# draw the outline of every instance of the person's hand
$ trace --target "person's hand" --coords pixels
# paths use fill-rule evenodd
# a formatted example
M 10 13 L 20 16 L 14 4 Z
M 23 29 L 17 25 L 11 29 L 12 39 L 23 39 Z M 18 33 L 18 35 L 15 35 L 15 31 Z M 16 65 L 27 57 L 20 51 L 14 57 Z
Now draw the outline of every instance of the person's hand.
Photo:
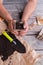
M 13 29 L 13 23 L 17 20 L 13 20 L 8 22 L 8 27 L 10 32 L 15 35 L 18 35 L 18 31 Z
M 39 40 L 43 40 L 43 29 L 42 29 L 37 37 Z
M 24 22 L 24 30 L 20 30 L 19 35 L 22 36 L 26 34 L 28 30 L 28 23 L 26 22 Z

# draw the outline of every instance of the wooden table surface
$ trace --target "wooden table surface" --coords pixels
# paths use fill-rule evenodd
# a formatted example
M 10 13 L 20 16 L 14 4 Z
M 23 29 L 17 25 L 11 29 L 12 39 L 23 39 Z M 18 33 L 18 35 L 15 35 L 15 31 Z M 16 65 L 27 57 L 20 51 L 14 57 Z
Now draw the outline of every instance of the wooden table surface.
M 26 36 L 26 34 L 23 38 L 30 44 L 31 44 L 34 49 L 39 53 L 43 55 L 43 41 L 39 40 L 33 35 L 33 36 L 30 35 Z M 20 0 L 19 1 L 18 3 L 18 0 L 4 0 L 4 5 L 12 16 L 14 19 L 16 17 L 17 13 L 17 9 L 15 8 L 15 4 L 16 4 L 20 3 L 20 6 L 21 4 L 22 2 L 23 4 L 23 0 L 22 1 L 21 3 L 20 2 Z M 43 16 L 43 0 L 38 0 L 38 2 L 37 7 L 35 11 L 31 17 L 29 21 L 31 21 L 31 23 L 35 21 L 35 16 Z M 35 26 L 37 27 L 33 27 L 33 29 L 28 31 L 27 35 L 28 34 L 32 33 L 30 34 L 32 34 L 33 32 L 33 34 L 38 32 L 36 31 L 39 31 L 42 27 L 43 29 L 43 26 Z M 43 65 L 43 61 L 41 61 L 36 65 Z M 18 6 L 19 6 L 19 5 L 18 4 Z M 14 7 L 13 8 L 13 6 L 14 6 Z

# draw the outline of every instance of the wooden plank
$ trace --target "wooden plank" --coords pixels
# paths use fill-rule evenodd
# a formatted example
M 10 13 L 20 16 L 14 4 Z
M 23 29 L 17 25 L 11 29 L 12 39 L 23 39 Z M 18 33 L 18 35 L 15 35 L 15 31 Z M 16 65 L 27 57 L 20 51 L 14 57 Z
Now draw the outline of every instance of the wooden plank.
M 18 7 L 19 7 L 24 4 L 24 0 L 4 0 L 4 5 L 10 13 L 14 19 L 16 19 L 18 12 L 17 14 L 17 9 L 15 7 L 16 3 Z M 23 38 L 31 45 L 32 45 L 33 48 L 39 53 L 43 55 L 43 41 L 38 40 L 35 36 L 24 36 Z M 43 0 L 38 0 L 37 8 L 36 9 L 34 13 L 31 17 L 29 21 L 30 22 L 31 20 L 31 23 L 35 21 L 35 19 L 34 21 L 35 16 L 43 16 Z M 31 32 L 31 33 L 32 33 L 36 33 L 36 32 L 42 28 L 43 28 L 42 26 L 40 27 L 34 27 Z M 37 64 L 35 65 L 43 65 L 43 61 L 42 61 Z M 29 30 L 27 34 L 29 34 L 30 33 Z M 14 12 L 15 12 L 15 13 L 14 14 Z M 33 21 L 32 22 L 32 20 L 33 20 Z M 34 31 L 35 29 L 35 32 Z M 33 31 L 34 32 L 32 32 L 32 31 Z

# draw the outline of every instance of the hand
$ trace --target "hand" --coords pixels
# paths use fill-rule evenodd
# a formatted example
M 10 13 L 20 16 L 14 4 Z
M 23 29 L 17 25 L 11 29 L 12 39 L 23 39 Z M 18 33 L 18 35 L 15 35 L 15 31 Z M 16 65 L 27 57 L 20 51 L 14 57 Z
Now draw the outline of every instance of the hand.
M 28 23 L 26 22 L 24 22 L 24 30 L 21 30 L 19 33 L 20 36 L 22 36 L 26 34 L 28 30 Z
M 42 29 L 37 37 L 38 39 L 43 40 L 43 29 Z
M 13 21 L 8 22 L 8 27 L 10 32 L 15 35 L 18 35 L 18 31 L 13 29 L 13 23 L 17 20 L 13 20 Z

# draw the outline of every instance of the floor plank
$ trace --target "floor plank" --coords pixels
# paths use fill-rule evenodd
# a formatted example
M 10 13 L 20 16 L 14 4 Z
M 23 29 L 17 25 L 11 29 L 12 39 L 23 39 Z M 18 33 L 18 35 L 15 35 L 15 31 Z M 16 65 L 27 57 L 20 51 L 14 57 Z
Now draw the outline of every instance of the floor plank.
M 19 8 L 20 10 L 20 6 L 23 6 L 24 2 L 23 0 L 18 0 L 20 1 L 16 0 L 4 0 L 4 5 L 7 9 L 14 19 L 16 19 L 17 14 L 17 10 L 15 6 L 17 3 L 17 5 Z M 24 36 L 24 39 L 30 44 L 31 44 L 34 49 L 39 53 L 43 55 L 43 41 L 38 40 L 35 36 Z M 35 16 L 43 16 L 43 0 L 38 0 L 38 2 L 37 7 L 35 11 L 31 17 L 29 21 L 31 21 L 31 23 L 35 21 L 35 19 L 34 21 Z M 34 32 L 34 33 L 42 28 L 43 28 L 43 25 L 40 29 L 40 27 L 34 27 L 32 31 Z M 43 65 L 43 62 L 38 62 L 40 63 L 36 65 Z M 35 32 L 33 31 L 36 30 Z M 15 13 L 14 14 L 14 12 L 15 12 Z M 32 19 L 31 20 L 31 18 L 32 18 Z M 33 20 L 33 21 L 32 22 L 32 20 Z M 29 35 L 29 32 L 28 33 Z M 32 32 L 31 31 L 31 33 L 32 33 Z

